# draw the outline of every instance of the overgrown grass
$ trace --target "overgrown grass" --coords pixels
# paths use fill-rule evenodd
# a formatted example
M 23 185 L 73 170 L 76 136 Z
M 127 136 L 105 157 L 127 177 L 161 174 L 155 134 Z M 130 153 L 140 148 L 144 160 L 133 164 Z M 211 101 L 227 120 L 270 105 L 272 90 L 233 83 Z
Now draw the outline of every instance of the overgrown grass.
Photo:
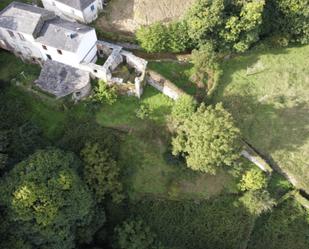
M 261 51 L 254 51 L 249 54 L 237 57 L 223 63 L 223 75 L 218 89 L 213 99 L 214 103 L 222 101 L 227 109 L 232 113 L 246 140 L 271 161 L 281 167 L 283 171 L 287 173 L 298 182 L 298 187 L 305 189 L 309 192 L 309 170 L 308 166 L 309 156 L 309 63 L 308 57 L 309 46 L 281 49 L 268 49 Z
M 248 247 L 248 249 L 258 249 L 262 248 L 273 249 L 291 249 L 289 248 L 305 249 L 309 248 L 309 213 L 295 201 L 293 199 L 289 199 L 282 203 L 271 212 L 264 215 L 256 221 L 256 225 L 250 240 Z
M 159 240 L 168 248 L 183 249 L 202 249 L 209 248 L 232 249 L 237 249 L 242 248 L 243 243 L 247 235 L 248 230 L 254 220 L 240 204 L 237 196 L 227 196 L 223 195 L 214 199 L 199 202 L 185 201 L 180 202 L 176 201 L 145 199 L 136 203 L 131 206 L 131 212 L 136 215 L 141 216 L 149 225 L 158 236 Z
M 103 104 L 95 111 L 91 111 L 86 103 L 82 102 L 76 105 L 68 105 L 66 101 L 56 100 L 42 94 L 34 94 L 25 87 L 14 86 L 16 81 L 20 81 L 22 85 L 31 85 L 34 79 L 38 78 L 40 67 L 24 63 L 13 55 L 5 52 L 1 52 L 0 59 L 0 80 L 7 82 L 12 85 L 6 88 L 6 98 L 19 100 L 25 107 L 24 114 L 26 118 L 39 126 L 42 130 L 45 137 L 52 141 L 66 146 L 76 136 L 86 141 L 86 137 L 93 133 L 87 129 L 96 129 L 95 133 L 102 138 L 101 134 L 106 134 L 105 126 L 111 128 L 110 132 L 121 130 L 118 162 L 123 170 L 123 177 L 126 188 L 131 198 L 138 198 L 146 195 L 159 196 L 175 199 L 205 199 L 218 194 L 235 184 L 231 176 L 224 172 L 215 177 L 197 173 L 193 173 L 185 167 L 183 163 L 172 157 L 169 151 L 170 136 L 168 131 L 169 117 L 173 101 L 148 85 L 141 100 L 134 97 L 121 96 L 114 105 Z M 136 116 L 136 111 L 142 105 L 147 105 L 151 111 L 149 118 L 142 120 Z M 71 146 L 74 151 L 78 152 L 83 141 L 76 141 L 76 145 Z M 27 78 L 20 76 L 23 71 Z M 68 129 L 72 132 L 68 135 Z M 18 79 L 12 82 L 14 78 Z

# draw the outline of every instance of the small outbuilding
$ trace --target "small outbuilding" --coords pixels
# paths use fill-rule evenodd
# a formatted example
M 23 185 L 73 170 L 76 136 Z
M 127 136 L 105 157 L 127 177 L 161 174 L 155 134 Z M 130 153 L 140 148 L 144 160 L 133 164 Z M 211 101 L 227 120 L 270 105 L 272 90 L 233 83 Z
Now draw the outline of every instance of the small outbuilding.
M 57 98 L 61 98 L 66 96 L 72 94 L 73 99 L 78 100 L 86 96 L 90 93 L 91 89 L 90 76 L 88 72 L 54 61 L 46 61 L 44 64 L 39 77 L 35 82 L 36 86 L 42 90 L 57 97 Z

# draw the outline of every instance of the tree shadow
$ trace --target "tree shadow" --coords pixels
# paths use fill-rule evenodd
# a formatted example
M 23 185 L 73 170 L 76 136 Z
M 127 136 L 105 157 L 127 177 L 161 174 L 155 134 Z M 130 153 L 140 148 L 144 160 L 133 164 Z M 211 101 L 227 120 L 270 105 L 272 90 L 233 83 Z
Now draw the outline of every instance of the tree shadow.
M 229 95 L 224 98 L 223 103 L 227 110 L 231 112 L 238 126 L 241 130 L 245 138 L 265 155 L 269 154 L 278 150 L 283 150 L 291 152 L 296 151 L 309 140 L 309 136 L 309 108 L 308 104 L 304 102 L 296 104 L 291 107 L 285 106 L 283 102 L 281 107 L 277 105 L 269 103 L 265 103 L 254 96 L 250 95 Z

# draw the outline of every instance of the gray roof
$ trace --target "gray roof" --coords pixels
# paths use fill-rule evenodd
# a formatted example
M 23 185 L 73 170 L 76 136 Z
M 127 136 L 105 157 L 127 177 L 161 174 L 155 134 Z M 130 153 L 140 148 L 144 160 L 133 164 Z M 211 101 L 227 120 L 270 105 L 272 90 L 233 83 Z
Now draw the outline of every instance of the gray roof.
M 90 82 L 90 78 L 89 73 L 58 62 L 48 60 L 45 62 L 40 74 L 39 79 L 35 81 L 36 85 L 42 90 L 60 98 L 66 96 L 82 89 L 86 87 Z
M 45 20 L 49 20 L 55 17 L 54 13 L 41 8 L 36 7 L 32 5 L 25 4 L 17 2 L 13 2 L 4 9 L 4 10 L 0 12 L 0 27 L 11 30 L 24 33 L 29 34 L 36 36 L 36 35 L 40 30 Z
M 83 10 L 87 7 L 94 2 L 96 1 L 94 0 L 55 0 L 71 7 L 79 10 Z
M 60 18 L 55 18 L 54 20 L 46 21 L 36 41 L 48 46 L 63 50 L 68 51 L 74 52 L 78 50 L 80 44 L 85 34 L 93 30 L 93 28 L 74 22 L 67 21 Z

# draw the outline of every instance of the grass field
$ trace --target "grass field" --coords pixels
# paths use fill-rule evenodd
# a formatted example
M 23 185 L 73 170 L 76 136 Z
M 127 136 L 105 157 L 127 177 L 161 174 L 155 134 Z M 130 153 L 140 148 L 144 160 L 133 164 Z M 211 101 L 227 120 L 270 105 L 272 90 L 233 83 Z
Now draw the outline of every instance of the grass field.
M 191 95 L 195 95 L 197 91 L 197 88 L 192 79 L 193 71 L 192 66 L 193 68 L 193 65 L 189 63 L 179 64 L 181 63 L 173 62 L 169 62 L 164 61 L 160 62 L 150 62 L 148 66 L 151 69 L 155 71 L 165 77 L 176 85 L 187 93 Z
M 309 192 L 309 83 L 309 46 L 291 48 L 264 50 L 261 53 L 259 50 L 250 52 L 250 54 L 237 57 L 223 64 L 223 69 L 224 73 L 220 83 L 218 91 L 214 97 L 213 102 L 218 102 L 222 101 L 227 109 L 232 113 L 246 140 L 256 148 L 271 161 L 276 164 L 285 172 L 297 183 L 298 187 L 305 189 Z
M 221 172 L 215 177 L 204 174 L 193 173 L 185 167 L 183 163 L 171 156 L 168 148 L 170 137 L 168 130 L 169 116 L 173 102 L 168 98 L 148 85 L 141 100 L 134 97 L 120 97 L 114 105 L 103 105 L 93 112 L 89 112 L 86 102 L 75 105 L 69 105 L 64 101 L 59 101 L 29 92 L 24 88 L 13 86 L 15 82 L 19 81 L 23 84 L 27 85 L 37 78 L 40 70 L 38 66 L 24 63 L 12 54 L 2 51 L 0 55 L 0 81 L 12 84 L 7 90 L 8 97 L 23 100 L 26 106 L 26 117 L 41 127 L 44 135 L 49 139 L 56 142 L 62 137 L 68 123 L 73 118 L 76 122 L 88 120 L 101 126 L 121 131 L 119 158 L 124 174 L 123 178 L 130 197 L 135 198 L 148 195 L 171 198 L 175 199 L 206 198 L 225 192 L 234 190 L 235 183 L 232 177 L 225 172 Z M 152 110 L 149 118 L 142 120 L 136 117 L 136 111 L 142 105 L 147 105 Z

